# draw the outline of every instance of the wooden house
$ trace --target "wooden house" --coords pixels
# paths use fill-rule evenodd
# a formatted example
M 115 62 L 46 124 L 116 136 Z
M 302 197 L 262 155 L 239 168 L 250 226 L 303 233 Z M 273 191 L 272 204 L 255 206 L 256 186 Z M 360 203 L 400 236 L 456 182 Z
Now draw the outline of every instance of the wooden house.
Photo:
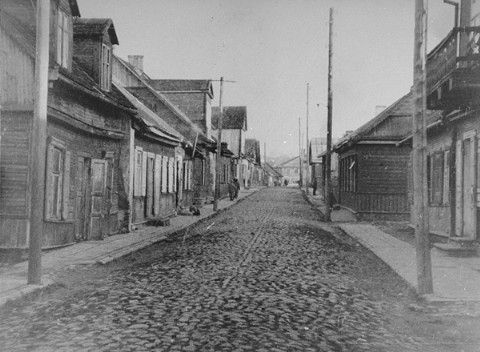
M 412 124 L 412 103 L 411 94 L 407 94 L 371 120 L 356 130 L 350 133 L 336 144 L 333 149 L 338 154 L 339 168 L 339 189 L 337 202 L 342 206 L 351 209 L 361 219 L 406 219 L 409 215 L 410 206 L 408 196 L 407 173 L 410 151 L 410 147 L 404 145 L 397 148 L 396 144 L 411 132 Z
M 228 106 L 224 108 L 222 123 L 222 142 L 227 143 L 228 147 L 232 152 L 232 167 L 231 172 L 232 176 L 238 179 L 242 188 L 245 184 L 245 175 L 242 164 L 242 160 L 245 155 L 245 136 L 247 129 L 247 110 L 246 106 Z M 218 134 L 218 127 L 219 107 L 212 107 L 212 132 L 216 137 Z
M 322 154 L 326 149 L 326 138 L 317 137 L 319 138 L 312 138 L 309 142 L 309 148 L 308 155 L 309 159 L 308 161 L 310 169 L 310 179 L 307 181 L 313 186 L 313 194 L 315 195 L 320 188 L 321 190 L 323 183 L 324 166 L 323 161 Z
M 176 193 L 177 205 L 186 206 L 203 203 L 202 192 L 208 185 L 209 173 L 208 150 L 215 150 L 215 141 L 211 138 L 180 109 L 175 105 L 163 94 L 155 89 L 150 84 L 150 78 L 143 72 L 143 68 L 139 66 L 140 62 L 137 55 L 134 62 L 127 63 L 119 58 L 114 57 L 114 70 L 119 74 L 114 77 L 126 85 L 126 89 L 162 120 L 177 131 L 182 137 L 181 148 L 177 147 L 175 151 L 175 156 L 179 164 L 176 171 L 178 184 Z M 133 73 L 137 74 L 137 80 L 131 78 Z
M 427 146 L 429 202 L 429 228 L 432 233 L 450 237 L 450 243 L 438 246 L 444 249 L 455 251 L 461 248 L 469 250 L 475 247 L 467 245 L 478 242 L 480 234 L 480 161 L 479 145 L 480 127 L 480 63 L 479 59 L 480 17 L 480 5 L 479 1 L 462 0 L 458 24 L 450 32 L 427 56 L 427 108 L 434 110 L 440 110 L 440 114 L 429 116 L 427 130 Z
M 111 72 L 112 48 L 118 41 L 112 21 L 107 19 L 89 21 L 81 19 L 76 0 L 51 0 L 50 59 L 48 109 L 46 179 L 46 188 L 44 212 L 44 248 L 66 245 L 79 240 L 100 239 L 127 227 L 129 209 L 128 198 L 129 186 L 128 182 L 129 128 L 130 121 L 135 112 L 134 108 L 111 83 Z M 31 131 L 33 111 L 33 82 L 35 43 L 35 12 L 29 0 L 4 0 L 0 9 L 0 75 L 1 133 L 0 156 L 0 248 L 27 248 L 30 232 L 36 230 L 30 228 L 30 178 L 29 159 L 31 154 Z
M 212 200 L 214 192 L 215 172 L 215 152 L 216 146 L 212 139 L 211 116 L 211 101 L 213 98 L 213 88 L 210 80 L 169 80 L 149 79 L 148 84 L 159 94 L 167 99 L 169 103 L 179 111 L 191 122 L 195 125 L 199 137 L 194 141 L 196 158 L 192 160 L 193 164 L 192 170 L 193 174 L 193 195 L 195 204 L 201 205 Z M 140 96 L 147 91 L 143 88 L 132 87 L 131 90 L 134 94 Z
M 264 171 L 262 167 L 261 159 L 260 142 L 255 139 L 245 139 L 245 154 L 246 158 L 249 162 L 250 168 L 249 182 L 249 186 L 259 186 L 263 185 L 264 181 Z

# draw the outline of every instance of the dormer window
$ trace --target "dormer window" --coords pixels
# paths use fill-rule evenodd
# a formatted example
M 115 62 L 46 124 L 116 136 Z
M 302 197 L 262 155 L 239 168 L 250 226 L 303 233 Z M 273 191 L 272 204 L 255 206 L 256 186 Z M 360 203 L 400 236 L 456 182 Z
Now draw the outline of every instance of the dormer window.
M 101 88 L 106 91 L 110 91 L 111 85 L 111 49 L 108 45 L 102 44 L 102 54 L 101 77 Z
M 56 59 L 57 63 L 63 67 L 68 68 L 69 66 L 70 44 L 71 30 L 72 26 L 70 17 L 66 13 L 61 10 L 58 10 L 57 17 L 57 33 L 56 42 L 57 54 Z

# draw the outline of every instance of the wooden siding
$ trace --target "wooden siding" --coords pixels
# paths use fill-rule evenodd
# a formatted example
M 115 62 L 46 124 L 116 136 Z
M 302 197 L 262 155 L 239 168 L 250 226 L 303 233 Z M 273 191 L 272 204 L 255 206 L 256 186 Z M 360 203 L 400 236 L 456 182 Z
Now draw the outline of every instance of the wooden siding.
M 21 49 L 19 45 L 15 42 L 4 31 L 0 26 L 0 104 L 4 110 L 9 107 L 17 109 L 20 108 L 26 109 L 27 108 L 31 109 L 33 106 L 34 61 L 28 54 Z
M 158 142 L 154 142 L 141 137 L 143 136 L 138 132 L 135 133 L 135 147 L 141 147 L 144 153 L 152 153 L 156 155 L 160 155 L 172 158 L 175 157 L 175 147 L 171 147 L 163 145 Z M 162 193 L 161 191 L 159 202 L 159 216 L 163 217 L 164 216 L 172 215 L 176 209 L 175 198 L 176 197 L 175 193 Z M 146 201 L 145 196 L 134 196 L 133 203 L 133 222 L 137 224 L 147 221 L 148 217 L 145 216 L 146 212 Z
M 4 216 L 19 217 L 26 217 L 29 210 L 27 196 L 29 176 L 30 134 L 32 113 L 26 112 L 8 112 L 2 111 L 0 119 L 1 130 L 0 141 L 0 215 Z
M 375 127 L 369 135 L 364 138 L 368 139 L 370 137 L 378 137 L 399 136 L 403 136 L 408 135 L 411 130 L 411 116 L 391 116 L 382 123 Z
M 357 187 L 355 192 L 347 192 L 340 189 L 339 196 L 341 205 L 348 207 L 361 214 L 375 214 L 379 217 L 386 218 L 390 215 L 395 218 L 398 215 L 408 217 L 410 206 L 408 195 L 408 175 L 407 173 L 410 147 L 403 147 L 399 148 L 392 145 L 356 145 L 355 147 L 341 154 L 340 159 L 352 155 L 357 155 L 357 178 L 356 183 Z

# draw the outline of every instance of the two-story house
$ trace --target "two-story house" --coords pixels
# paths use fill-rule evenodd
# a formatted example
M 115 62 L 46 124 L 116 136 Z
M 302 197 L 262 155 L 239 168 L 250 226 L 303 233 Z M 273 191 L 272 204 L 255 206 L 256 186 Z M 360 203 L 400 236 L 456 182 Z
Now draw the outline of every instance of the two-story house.
M 44 248 L 66 245 L 77 240 L 98 239 L 118 231 L 126 225 L 129 211 L 128 196 L 128 147 L 129 121 L 135 112 L 134 108 L 111 83 L 112 46 L 119 43 L 111 20 L 82 20 L 75 0 L 52 0 L 50 22 L 50 71 L 49 76 L 46 175 L 46 189 L 44 211 Z M 0 196 L 0 248 L 27 248 L 30 233 L 35 230 L 30 227 L 30 194 L 31 190 L 29 160 L 31 154 L 31 130 L 33 114 L 33 86 L 35 43 L 35 11 L 30 0 L 3 0 L 0 12 L 0 77 L 1 95 Z
M 128 91 L 128 87 L 141 87 L 148 88 L 143 71 L 137 68 L 143 66 L 141 56 L 129 56 L 131 64 L 113 55 L 113 83 L 138 111 L 137 116 L 132 121 L 130 129 L 130 169 L 129 176 L 130 190 L 129 197 L 132 207 L 130 223 L 135 227 L 144 224 L 166 224 L 171 216 L 174 216 L 177 208 L 182 199 L 183 184 L 189 185 L 187 181 L 182 179 L 185 152 L 181 145 L 185 138 L 161 117 Z M 169 108 L 163 111 L 175 118 L 175 112 Z
M 118 80 L 126 85 L 126 89 L 169 125 L 179 132 L 182 137 L 182 150 L 176 148 L 176 157 L 178 161 L 183 161 L 176 171 L 182 184 L 177 186 L 177 205 L 187 206 L 194 203 L 198 204 L 205 202 L 206 195 L 210 195 L 207 191 L 211 176 L 209 154 L 211 150 L 215 150 L 215 143 L 197 123 L 193 122 L 179 106 L 179 101 L 176 106 L 171 102 L 170 97 L 155 89 L 148 76 L 144 72 L 138 55 L 130 57 L 134 59 L 127 64 L 120 59 L 114 57 L 114 67 L 119 67 L 114 71 L 119 73 Z M 123 75 L 125 67 L 132 69 L 141 77 L 141 81 L 133 81 L 130 75 Z
M 429 205 L 429 223 L 430 231 L 442 235 L 449 236 L 450 242 L 445 248 L 455 250 L 461 247 L 468 248 L 470 244 L 478 242 L 480 226 L 480 155 L 479 150 L 480 122 L 480 2 L 473 0 L 461 0 L 459 14 L 455 21 L 455 25 L 448 34 L 427 56 L 427 109 L 441 110 L 441 116 L 429 120 L 427 132 Z
M 239 180 L 240 184 L 243 188 L 246 182 L 248 164 L 245 160 L 245 165 L 241 163 L 245 156 L 245 136 L 247 129 L 247 106 L 228 106 L 223 108 L 222 129 L 222 142 L 227 143 L 229 150 L 233 153 L 232 158 L 231 176 Z M 212 129 L 213 133 L 217 138 L 218 134 L 218 120 L 220 111 L 219 107 L 212 107 Z
M 211 102 L 214 97 L 213 88 L 211 80 L 192 80 L 170 79 L 151 79 L 148 82 L 156 91 L 164 96 L 177 108 L 195 124 L 208 139 L 212 138 Z M 202 204 L 206 202 L 210 202 L 213 198 L 216 173 L 215 172 L 215 154 L 216 144 L 199 139 L 195 144 L 199 152 L 205 159 L 194 159 L 193 172 L 193 187 L 195 202 L 197 204 Z

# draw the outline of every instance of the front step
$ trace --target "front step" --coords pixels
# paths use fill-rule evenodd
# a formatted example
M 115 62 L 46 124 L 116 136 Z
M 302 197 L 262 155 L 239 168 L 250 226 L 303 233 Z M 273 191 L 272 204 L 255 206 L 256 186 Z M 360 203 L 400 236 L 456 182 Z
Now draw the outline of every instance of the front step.
M 449 256 L 456 257 L 467 257 L 478 256 L 478 244 L 476 241 L 459 237 L 451 237 L 447 243 L 435 243 L 432 245 L 442 253 L 444 253 Z

